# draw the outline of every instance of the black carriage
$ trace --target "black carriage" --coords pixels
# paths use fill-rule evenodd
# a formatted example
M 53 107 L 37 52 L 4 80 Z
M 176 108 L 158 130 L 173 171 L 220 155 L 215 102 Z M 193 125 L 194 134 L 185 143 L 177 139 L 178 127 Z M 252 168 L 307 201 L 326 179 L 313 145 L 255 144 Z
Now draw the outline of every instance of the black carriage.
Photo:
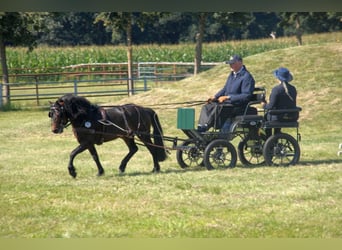
M 194 129 L 194 109 L 178 109 L 177 127 L 183 131 L 188 138 L 182 142 L 180 146 L 175 145 L 177 161 L 182 168 L 198 166 L 204 166 L 209 170 L 219 168 L 231 168 L 236 167 L 237 157 L 244 166 L 257 166 L 261 165 L 284 166 L 294 165 L 299 162 L 300 154 L 299 140 L 300 141 L 299 125 L 298 121 L 268 121 L 265 117 L 269 114 L 274 114 L 279 113 L 286 114 L 290 114 L 294 112 L 300 112 L 301 108 L 281 110 L 258 110 L 255 106 L 263 101 L 266 93 L 264 88 L 256 88 L 251 99 L 243 113 L 233 118 L 230 122 L 230 128 L 227 130 L 221 129 L 226 120 L 217 119 L 216 123 L 210 131 L 206 132 L 199 132 Z M 295 137 L 282 131 L 283 128 L 287 128 L 294 129 Z M 281 131 L 267 137 L 266 130 L 274 130 L 275 128 Z M 241 138 L 236 150 L 231 141 L 237 137 Z

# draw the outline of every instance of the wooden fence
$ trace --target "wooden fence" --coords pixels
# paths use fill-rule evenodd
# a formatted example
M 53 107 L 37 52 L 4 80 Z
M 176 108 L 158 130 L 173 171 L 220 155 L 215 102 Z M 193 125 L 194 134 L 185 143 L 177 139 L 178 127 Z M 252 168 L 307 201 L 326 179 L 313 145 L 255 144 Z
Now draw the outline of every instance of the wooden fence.
M 88 97 L 101 96 L 109 96 L 128 95 L 148 90 L 147 82 L 155 82 L 176 81 L 193 75 L 194 63 L 147 62 L 133 63 L 133 78 L 134 85 L 132 90 L 129 90 L 128 86 L 127 63 L 99 63 L 72 65 L 61 68 L 29 69 L 10 69 L 9 80 L 10 84 L 0 84 L 0 108 L 3 104 L 3 101 L 5 97 L 11 101 L 35 101 L 36 105 L 41 105 L 41 100 L 48 99 L 54 99 L 66 93 L 71 93 Z M 208 69 L 221 63 L 202 63 L 201 71 Z M 6 96 L 5 92 L 5 88 L 9 88 L 10 97 Z
M 56 81 L 67 81 L 75 79 L 80 80 L 90 80 L 102 78 L 128 78 L 127 69 L 127 63 L 92 63 L 90 64 L 85 64 L 71 65 L 60 68 L 55 68 L 51 67 L 47 68 L 21 68 L 17 69 L 15 68 L 9 69 L 9 82 L 12 83 L 37 82 Z M 138 78 L 142 77 L 168 80 L 175 80 L 193 75 L 194 69 L 194 63 L 184 62 L 141 62 L 133 64 L 133 77 Z M 221 63 L 203 63 L 201 65 L 201 72 Z
M 78 80 L 58 82 L 43 82 L 21 83 L 0 84 L 0 108 L 3 104 L 5 87 L 9 88 L 11 102 L 28 101 L 34 101 L 37 106 L 41 106 L 41 101 L 46 99 L 53 100 L 65 94 L 70 93 L 77 95 L 81 95 L 85 97 L 117 96 L 123 96 L 149 90 L 147 78 L 133 79 L 133 90 L 128 90 L 128 78 L 123 78 L 119 79 L 115 78 L 116 79 L 86 80 Z

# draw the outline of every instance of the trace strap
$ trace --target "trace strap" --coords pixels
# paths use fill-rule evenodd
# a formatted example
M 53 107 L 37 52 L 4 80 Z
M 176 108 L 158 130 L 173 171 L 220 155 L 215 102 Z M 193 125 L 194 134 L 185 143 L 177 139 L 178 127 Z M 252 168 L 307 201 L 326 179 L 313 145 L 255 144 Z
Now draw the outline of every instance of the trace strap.
M 125 129 L 123 129 L 123 128 L 108 120 L 98 120 L 98 122 L 106 126 L 113 126 L 124 132 L 127 132 L 125 133 L 129 134 L 129 131 Z

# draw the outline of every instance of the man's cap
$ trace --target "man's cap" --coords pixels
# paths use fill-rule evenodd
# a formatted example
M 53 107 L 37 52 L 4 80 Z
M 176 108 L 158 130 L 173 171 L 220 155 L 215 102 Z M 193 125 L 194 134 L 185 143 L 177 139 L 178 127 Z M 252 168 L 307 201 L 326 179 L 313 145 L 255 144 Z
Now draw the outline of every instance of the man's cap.
M 232 55 L 228 61 L 226 61 L 226 64 L 233 64 L 238 61 L 241 62 L 243 61 L 241 57 L 238 55 L 233 55 L 233 57 Z

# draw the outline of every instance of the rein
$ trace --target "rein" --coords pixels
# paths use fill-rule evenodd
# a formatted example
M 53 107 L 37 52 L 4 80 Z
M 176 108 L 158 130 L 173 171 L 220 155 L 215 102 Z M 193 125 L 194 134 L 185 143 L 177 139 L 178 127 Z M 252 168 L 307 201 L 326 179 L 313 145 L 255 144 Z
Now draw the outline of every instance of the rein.
M 199 100 L 197 101 L 191 101 L 181 102 L 169 103 L 165 103 L 150 105 L 153 106 L 161 106 L 176 105 L 180 105 L 185 104 L 190 106 L 193 105 L 193 106 L 202 104 L 206 102 L 206 101 Z
M 71 122 L 69 120 L 68 123 L 63 126 L 63 128 L 66 128 L 70 126 L 71 124 Z
M 181 105 L 187 107 L 195 106 L 200 105 L 201 105 L 207 102 L 208 101 L 197 100 L 199 101 L 193 101 L 179 102 L 169 103 L 151 104 L 147 106 L 151 107 L 155 107 L 157 108 L 161 106 L 170 106 L 172 105 L 177 107 L 163 107 L 163 109 L 173 109 L 178 107 L 175 105 Z M 99 107 L 107 108 L 116 107 L 116 105 L 102 105 Z

